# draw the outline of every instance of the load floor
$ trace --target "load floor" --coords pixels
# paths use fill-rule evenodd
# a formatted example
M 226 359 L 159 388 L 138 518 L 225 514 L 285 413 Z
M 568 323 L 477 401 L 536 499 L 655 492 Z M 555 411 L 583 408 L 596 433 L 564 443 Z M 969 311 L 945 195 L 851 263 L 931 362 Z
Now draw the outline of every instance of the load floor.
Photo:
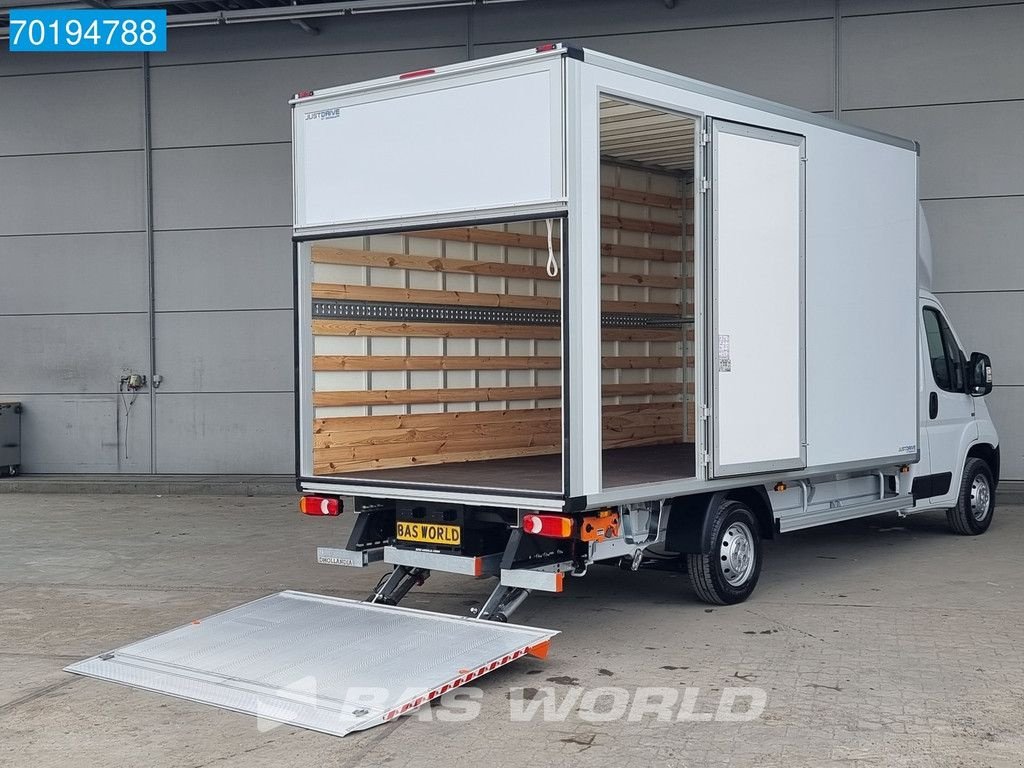
M 560 453 L 540 456 L 500 459 L 345 473 L 345 478 L 392 482 L 435 484 L 534 491 L 561 491 L 562 459 Z M 695 452 L 693 443 L 618 448 L 603 450 L 603 475 L 605 487 L 618 487 L 695 477 Z

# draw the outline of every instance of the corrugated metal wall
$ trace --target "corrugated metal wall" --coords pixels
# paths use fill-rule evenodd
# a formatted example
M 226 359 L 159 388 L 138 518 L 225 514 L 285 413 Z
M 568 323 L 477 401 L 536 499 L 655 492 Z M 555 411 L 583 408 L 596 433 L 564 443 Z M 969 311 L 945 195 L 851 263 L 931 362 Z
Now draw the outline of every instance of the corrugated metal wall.
M 126 425 L 116 383 L 124 367 L 148 373 L 150 286 L 147 235 L 145 68 L 139 56 L 0 54 L 0 398 L 24 400 L 24 470 L 30 472 L 290 473 L 292 461 L 289 97 L 293 92 L 522 48 L 539 40 L 563 39 L 791 104 L 922 141 L 921 189 L 935 248 L 935 286 L 968 347 L 991 353 L 999 382 L 989 401 L 1003 437 L 1004 477 L 1024 479 L 1024 258 L 1024 45 L 1024 3 L 927 0 L 728 0 L 679 3 L 671 10 L 658 0 L 551 1 L 318 20 L 321 34 L 312 37 L 286 22 L 171 31 L 168 54 L 153 56 L 149 72 L 156 372 L 165 378 L 156 395 L 140 394 Z M 466 115 L 487 130 L 487 115 Z

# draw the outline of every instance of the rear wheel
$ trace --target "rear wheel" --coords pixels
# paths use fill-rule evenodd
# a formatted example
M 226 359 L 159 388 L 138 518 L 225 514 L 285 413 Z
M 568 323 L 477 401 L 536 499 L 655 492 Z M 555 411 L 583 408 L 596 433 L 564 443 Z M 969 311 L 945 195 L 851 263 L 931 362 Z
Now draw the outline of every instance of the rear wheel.
M 762 558 L 761 541 L 757 520 L 749 507 L 739 501 L 727 500 L 714 512 L 710 527 L 710 548 L 708 554 L 687 554 L 687 568 L 691 582 L 698 597 L 706 603 L 721 605 L 743 602 L 753 591 L 759 576 Z
M 962 535 L 978 535 L 985 532 L 991 524 L 995 504 L 992 473 L 986 462 L 980 459 L 971 457 L 966 460 L 958 498 L 957 505 L 947 511 L 947 518 L 950 528 L 955 532 Z

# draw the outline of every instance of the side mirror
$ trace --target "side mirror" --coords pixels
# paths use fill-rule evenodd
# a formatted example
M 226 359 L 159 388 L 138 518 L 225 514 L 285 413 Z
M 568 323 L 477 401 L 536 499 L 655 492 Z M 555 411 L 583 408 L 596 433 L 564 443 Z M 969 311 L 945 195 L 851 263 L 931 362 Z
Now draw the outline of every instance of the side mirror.
M 991 392 L 993 383 L 992 369 L 990 359 L 986 354 L 975 352 L 971 354 L 968 369 L 967 393 L 974 397 L 984 396 Z

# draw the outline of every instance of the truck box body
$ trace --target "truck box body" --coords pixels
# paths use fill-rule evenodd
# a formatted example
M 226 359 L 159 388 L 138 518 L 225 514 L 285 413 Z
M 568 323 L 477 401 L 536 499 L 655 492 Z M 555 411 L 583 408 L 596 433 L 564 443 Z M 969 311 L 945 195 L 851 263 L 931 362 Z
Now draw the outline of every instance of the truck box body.
M 914 462 L 918 459 L 917 145 L 596 53 L 556 46 L 312 93 L 294 99 L 298 474 L 302 491 L 540 510 L 584 509 L 745 485 L 757 477 L 780 480 Z

